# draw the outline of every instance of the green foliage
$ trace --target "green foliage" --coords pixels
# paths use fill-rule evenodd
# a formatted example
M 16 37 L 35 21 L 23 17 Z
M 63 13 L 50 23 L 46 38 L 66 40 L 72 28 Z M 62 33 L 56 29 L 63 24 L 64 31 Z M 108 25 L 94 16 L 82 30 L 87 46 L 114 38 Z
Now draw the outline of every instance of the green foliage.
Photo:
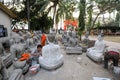
M 79 21 L 78 28 L 79 26 L 78 31 L 78 35 L 80 36 L 80 40 L 81 40 L 81 36 L 83 31 L 85 28 L 85 12 L 86 4 L 85 6 L 86 1 L 84 0 L 80 0 L 79 4 L 79 8 L 80 12 L 78 20 Z
M 95 27 L 99 27 L 101 25 L 100 22 L 101 21 L 98 21 Z
M 80 14 L 79 15 L 79 20 L 78 18 L 79 22 L 79 31 L 81 34 L 81 30 L 82 32 L 85 28 L 85 4 L 84 0 L 83 1 L 81 0 L 80 4 L 79 5 Z
M 117 11 L 115 22 L 118 22 L 120 19 L 120 13 L 118 12 Z
M 91 3 L 87 8 L 88 17 L 88 21 L 86 26 L 88 26 L 87 29 L 87 30 L 90 29 L 90 28 L 92 24 L 92 17 L 93 9 L 93 5 Z
M 30 29 L 33 30 L 40 30 L 40 29 L 44 31 L 50 29 L 51 26 L 53 26 L 53 21 L 49 16 L 48 18 L 46 13 L 43 13 L 43 15 L 41 17 L 33 18 L 30 23 L 31 23 L 31 25 Z
M 117 21 L 117 22 L 113 20 L 108 23 L 104 25 L 107 26 L 117 26 L 118 28 L 119 24 L 119 21 Z
M 97 3 L 93 5 L 96 6 L 97 6 L 99 10 L 99 11 L 94 13 L 96 16 L 93 20 L 90 30 L 95 27 L 96 21 L 99 15 L 104 14 L 107 12 L 111 13 L 112 12 L 115 10 L 119 11 L 120 9 L 120 1 L 118 0 L 92 0 L 90 1 Z
M 33 30 L 41 30 L 39 29 L 45 30 L 49 29 L 52 25 L 53 27 L 53 21 L 50 17 L 46 16 L 48 15 L 48 12 L 42 11 L 44 12 L 40 12 L 41 8 L 43 8 L 43 7 L 46 3 L 46 1 L 44 0 L 38 0 L 40 1 L 34 0 L 29 0 L 30 2 L 29 1 L 30 13 L 30 21 L 29 19 L 30 23 L 30 29 Z M 26 21 L 24 22 L 28 21 L 27 12 L 28 14 L 27 9 L 27 0 L 24 0 L 21 4 L 25 6 L 21 9 L 22 10 L 18 12 L 16 9 L 16 7 L 15 9 L 14 7 L 10 9 L 18 15 L 18 18 L 13 22 L 14 24 L 16 20 L 16 22 L 22 21 Z

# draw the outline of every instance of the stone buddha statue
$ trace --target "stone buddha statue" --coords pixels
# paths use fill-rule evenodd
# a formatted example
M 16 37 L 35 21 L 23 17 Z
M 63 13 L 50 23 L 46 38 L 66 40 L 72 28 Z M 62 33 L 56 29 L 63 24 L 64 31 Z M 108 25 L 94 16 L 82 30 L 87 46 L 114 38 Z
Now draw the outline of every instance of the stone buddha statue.
M 10 47 L 10 51 L 12 55 L 12 58 L 20 58 L 21 56 L 21 54 L 23 54 L 25 49 L 23 44 L 21 43 L 20 42 L 20 38 L 15 38 L 15 43 Z
M 11 45 L 10 50 L 12 56 L 13 66 L 15 69 L 22 69 L 23 73 L 28 72 L 26 71 L 30 68 L 28 68 L 29 66 L 26 61 L 20 61 L 17 59 L 21 58 L 22 55 L 25 51 L 25 46 L 21 41 L 21 36 L 20 36 L 16 33 L 14 33 L 13 40 L 14 43 Z
M 42 50 L 42 56 L 39 57 L 39 62 L 42 67 L 48 70 L 52 70 L 57 68 L 61 66 L 63 63 L 63 55 L 61 54 L 61 50 L 59 45 L 57 45 L 53 44 L 54 40 L 55 40 L 55 36 L 53 35 L 48 35 L 47 38 L 48 38 L 48 42 L 49 44 L 43 47 Z
M 88 45 L 89 41 L 89 33 L 88 30 L 85 34 L 85 36 L 82 42 L 84 43 L 82 44 Z
M 65 30 L 62 35 L 62 41 L 63 43 L 67 43 L 69 39 L 68 35 L 67 37 L 67 32 Z
M 34 46 L 34 41 L 33 40 L 30 32 L 27 32 L 26 35 L 27 39 L 26 40 L 27 47 L 31 47 L 30 48 Z
M 87 51 L 87 56 L 88 56 L 94 60 L 94 61 L 98 61 L 98 62 L 102 60 L 102 56 L 104 52 L 106 46 L 102 36 L 100 35 L 98 35 L 98 38 L 95 43 L 94 47 L 88 48 Z

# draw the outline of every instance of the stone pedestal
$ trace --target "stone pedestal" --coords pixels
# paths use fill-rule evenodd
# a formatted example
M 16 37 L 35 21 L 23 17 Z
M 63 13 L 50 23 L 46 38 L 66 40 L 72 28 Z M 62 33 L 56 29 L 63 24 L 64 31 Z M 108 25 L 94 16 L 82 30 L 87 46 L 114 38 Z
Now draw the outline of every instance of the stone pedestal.
M 113 71 L 114 73 L 115 80 L 119 80 L 120 78 L 120 66 L 118 67 L 114 67 Z
M 2 57 L 4 65 L 7 67 L 9 67 L 12 63 L 12 59 L 13 61 L 12 56 L 10 53 L 7 55 Z

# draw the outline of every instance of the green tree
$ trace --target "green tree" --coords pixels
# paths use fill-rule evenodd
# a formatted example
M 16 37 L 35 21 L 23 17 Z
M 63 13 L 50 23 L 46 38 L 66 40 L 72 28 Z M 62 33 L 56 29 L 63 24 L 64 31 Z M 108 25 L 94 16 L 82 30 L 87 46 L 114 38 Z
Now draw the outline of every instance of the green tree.
M 56 15 L 56 16 L 55 20 L 57 24 L 61 19 L 61 21 L 65 20 L 74 19 L 72 14 L 73 14 L 74 11 L 76 7 L 75 6 L 77 3 L 77 1 L 73 0 L 65 0 L 61 2 L 57 10 Z
M 120 1 L 116 0 L 111 0 L 113 1 L 109 0 L 94 0 L 96 3 L 99 10 L 98 14 L 97 12 L 96 14 L 97 14 L 95 18 L 92 23 L 91 28 L 91 29 L 95 27 L 94 26 L 98 17 L 100 16 L 98 15 L 105 14 L 103 13 L 110 11 L 108 10 L 112 10 L 112 11 L 119 7 L 120 7 Z
M 56 24 L 61 20 L 65 19 L 69 19 L 72 18 L 72 14 L 75 8 L 76 0 L 44 0 L 46 1 L 46 5 L 45 3 L 42 8 L 41 7 L 40 12 L 48 11 L 47 12 L 49 13 L 52 9 L 53 13 L 53 16 L 54 24 Z M 38 2 L 41 2 L 41 0 L 38 0 Z M 50 3 L 53 3 L 51 6 Z M 48 6 L 49 4 L 49 8 Z
M 86 26 L 87 26 L 87 30 L 89 30 L 92 24 L 92 17 L 93 9 L 93 5 L 90 0 L 90 4 L 87 8 L 88 20 L 88 22 Z
M 78 33 L 80 37 L 80 41 L 81 40 L 81 36 L 83 31 L 85 28 L 85 7 L 86 9 L 85 5 L 86 1 L 84 0 L 80 0 L 79 7 L 80 12 L 78 20 L 79 20 L 79 24 Z
M 119 25 L 120 27 L 120 13 L 118 12 L 117 12 L 115 21 L 118 27 Z
M 47 17 L 47 13 L 43 13 L 42 16 L 38 17 L 34 17 L 31 21 L 31 29 L 34 30 L 40 30 L 45 31 L 50 29 L 50 28 L 53 24 L 53 19 L 51 17 Z M 38 25 L 38 23 L 39 23 L 39 24 Z
M 11 10 L 12 10 L 18 15 L 18 19 L 15 21 L 25 21 L 26 23 L 26 21 L 30 22 L 30 29 L 34 30 L 43 29 L 48 29 L 49 27 L 50 25 L 51 27 L 52 22 L 50 21 L 54 21 L 53 20 L 47 16 L 48 12 L 43 11 L 45 12 L 40 12 L 40 10 L 44 5 L 45 4 L 47 3 L 43 0 L 40 1 L 42 2 L 37 3 L 37 0 L 32 1 L 34 0 L 24 0 L 21 4 L 24 5 L 21 10 L 21 11 L 18 12 L 16 9 L 16 8 L 13 7 Z M 43 20 L 47 22 L 48 23 L 43 22 Z M 29 1 L 29 5 L 28 6 L 28 2 L 26 1 Z M 30 9 L 28 12 L 28 7 Z M 29 11 L 29 15 L 28 13 Z M 46 25 L 43 25 L 44 24 Z M 43 28 L 44 27 L 46 28 Z

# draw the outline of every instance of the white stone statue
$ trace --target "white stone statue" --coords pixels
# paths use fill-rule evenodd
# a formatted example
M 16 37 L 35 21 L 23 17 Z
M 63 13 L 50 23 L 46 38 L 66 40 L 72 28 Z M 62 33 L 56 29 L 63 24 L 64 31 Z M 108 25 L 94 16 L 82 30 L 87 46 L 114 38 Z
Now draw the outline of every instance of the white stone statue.
M 16 37 L 15 42 L 12 46 L 11 44 L 10 51 L 12 55 L 12 58 L 20 58 L 21 56 L 21 54 L 23 54 L 25 50 L 25 48 L 23 44 L 19 42 L 21 41 L 19 40 L 21 39 L 17 38 Z
M 104 41 L 102 36 L 100 35 L 98 35 L 98 39 L 95 43 L 94 47 L 88 48 L 87 51 L 87 56 L 94 60 L 94 61 L 101 62 L 102 60 L 102 56 L 104 52 L 106 45 Z
M 34 42 L 30 32 L 27 32 L 26 34 L 27 38 L 26 43 L 28 48 L 30 48 L 34 46 Z
M 13 63 L 13 67 L 16 69 L 22 69 L 23 74 L 24 73 L 27 72 L 29 68 L 29 63 L 28 65 L 26 61 L 20 61 L 17 59 L 21 58 L 22 55 L 25 51 L 26 46 L 22 43 L 21 42 L 21 36 L 16 33 L 15 32 L 12 36 L 11 45 L 10 50 L 12 57 L 13 61 L 12 59 Z
M 8 73 L 5 66 L 4 65 L 3 61 L 0 55 L 0 80 L 25 80 L 23 75 L 22 74 L 22 70 L 18 69 L 13 70 L 12 73 L 13 74 L 8 75 Z
M 52 38 L 50 37 L 48 37 L 49 43 L 49 44 L 43 47 L 42 50 L 42 56 L 39 57 L 39 62 L 42 67 L 48 70 L 52 70 L 55 69 L 59 67 L 63 64 L 63 55 L 60 53 L 62 53 L 59 45 L 56 45 L 51 42 L 55 41 L 53 40 L 53 36 Z M 55 37 L 54 38 L 55 40 Z
M 65 30 L 62 35 L 62 43 L 67 43 L 69 38 L 67 35 L 67 32 Z
M 89 40 L 89 33 L 90 32 L 86 31 L 84 39 L 83 38 L 82 43 L 86 45 L 87 47 L 90 41 Z
M 78 40 L 76 31 L 69 30 L 71 31 L 67 32 L 69 33 L 68 38 L 67 45 L 65 45 L 66 47 L 66 53 L 69 54 L 82 54 L 82 48 L 83 47 L 79 46 L 79 40 Z

